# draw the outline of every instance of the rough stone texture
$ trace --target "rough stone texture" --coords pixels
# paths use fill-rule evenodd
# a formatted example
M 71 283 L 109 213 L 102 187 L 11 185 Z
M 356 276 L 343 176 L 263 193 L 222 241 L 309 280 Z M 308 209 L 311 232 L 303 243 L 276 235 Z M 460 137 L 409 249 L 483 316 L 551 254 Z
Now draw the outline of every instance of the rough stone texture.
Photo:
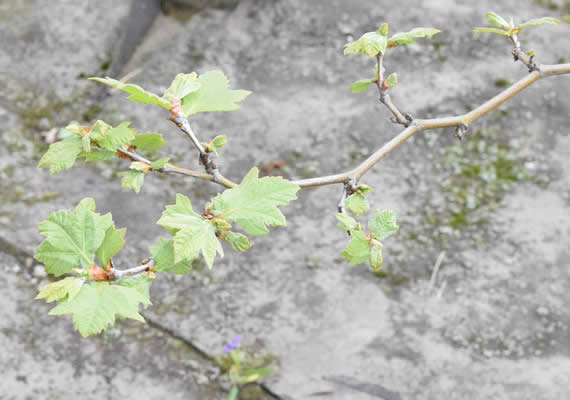
M 227 253 L 210 271 L 201 267 L 184 277 L 162 276 L 153 284 L 151 317 L 214 354 L 237 332 L 255 349 L 270 351 L 276 357 L 277 372 L 266 381 L 271 390 L 290 399 L 563 399 L 570 390 L 569 290 L 570 194 L 569 76 L 543 79 L 471 127 L 498 131 L 497 139 L 510 145 L 517 156 L 549 182 L 545 186 L 528 181 L 512 184 L 498 201 L 481 208 L 488 223 L 458 231 L 444 223 L 427 223 L 425 210 L 446 210 L 447 202 L 440 183 L 448 177 L 439 149 L 456 143 L 449 129 L 423 133 L 400 147 L 362 178 L 374 188 L 369 200 L 374 207 L 395 209 L 400 217 L 401 231 L 385 242 L 385 279 L 372 275 L 363 265 L 348 269 L 338 255 L 348 239 L 336 226 L 334 215 L 339 186 L 305 190 L 285 211 L 289 224 L 253 241 L 254 246 L 244 254 Z M 230 137 L 218 163 L 227 177 L 238 181 L 252 165 L 283 159 L 288 165 L 273 172 L 290 178 L 337 172 L 353 166 L 397 133 L 373 91 L 352 95 L 345 87 L 370 74 L 371 62 L 364 57 L 342 57 L 342 45 L 387 20 L 393 32 L 423 25 L 445 28 L 445 33 L 389 55 L 385 67 L 400 74 L 393 101 L 419 118 L 459 114 L 497 93 L 496 78 L 513 82 L 526 74 L 524 67 L 511 62 L 509 44 L 499 37 L 471 34 L 471 27 L 484 24 L 482 14 L 490 9 L 518 20 L 557 13 L 530 1 L 414 1 L 391 4 L 370 0 L 357 1 L 243 0 L 234 11 L 210 10 L 196 15 L 183 25 L 161 17 L 146 42 L 154 51 L 146 53 L 134 82 L 159 93 L 178 72 L 222 68 L 236 87 L 254 91 L 239 112 L 196 116 L 192 123 L 203 141 L 221 133 Z M 176 192 L 187 193 L 198 206 L 219 189 L 203 182 L 177 177 L 148 176 L 140 196 L 121 189 L 116 173 L 127 168 L 125 162 L 76 168 L 53 176 L 35 167 L 42 151 L 42 135 L 70 120 L 97 117 L 113 122 L 128 118 L 138 130 L 163 132 L 170 141 L 164 152 L 181 165 L 199 169 L 195 152 L 158 108 L 133 104 L 118 93 L 102 101 L 100 110 L 93 109 L 97 88 L 77 76 L 100 74 L 128 9 L 128 2 L 51 0 L 49 7 L 32 0 L 0 3 L 0 237 L 31 251 L 41 241 L 36 225 L 53 210 L 71 207 L 83 197 L 94 196 L 99 210 L 112 212 L 118 226 L 128 226 L 127 243 L 117 260 L 120 265 L 135 265 L 157 236 L 167 234 L 154 223 Z M 5 365 L 0 397 L 8 399 L 103 398 L 223 398 L 223 385 L 209 363 L 179 341 L 151 325 L 123 322 L 100 337 L 83 339 L 73 331 L 70 319 L 46 316 L 49 306 L 33 300 L 37 287 L 46 284 L 29 261 L 2 243 L 0 294 L 0 365 Z M 523 46 L 534 48 L 541 63 L 570 59 L 569 24 L 553 27 L 531 29 L 522 36 Z M 447 251 L 434 288 L 429 287 L 431 268 L 441 251 Z

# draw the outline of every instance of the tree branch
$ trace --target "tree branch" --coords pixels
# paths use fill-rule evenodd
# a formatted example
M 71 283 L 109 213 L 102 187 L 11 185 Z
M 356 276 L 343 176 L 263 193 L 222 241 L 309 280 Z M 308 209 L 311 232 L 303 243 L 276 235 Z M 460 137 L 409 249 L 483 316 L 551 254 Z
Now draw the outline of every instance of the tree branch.
M 150 269 L 154 266 L 154 259 L 149 259 L 148 263 L 142 264 L 139 266 L 134 267 L 124 270 L 118 270 L 113 268 L 108 272 L 109 280 L 113 281 L 114 280 L 118 280 L 125 277 L 132 276 L 148 271 Z
M 413 119 L 410 125 L 371 155 L 358 166 L 352 170 L 336 174 L 291 181 L 303 188 L 314 187 L 342 183 L 348 178 L 352 178 L 357 181 L 367 171 L 381 159 L 417 132 L 429 129 L 458 126 L 469 126 L 471 122 L 486 114 L 517 94 L 539 79 L 555 75 L 570 74 L 570 64 L 556 64 L 554 65 L 542 65 L 536 70 L 532 72 L 511 86 L 468 113 L 457 116 L 428 119 Z M 173 172 L 215 182 L 228 188 L 236 187 L 237 184 L 222 176 L 218 178 L 208 173 L 201 173 L 166 164 L 160 172 Z M 133 154 L 122 150 L 117 150 L 127 155 Z M 136 160 L 147 162 L 141 157 L 137 156 Z

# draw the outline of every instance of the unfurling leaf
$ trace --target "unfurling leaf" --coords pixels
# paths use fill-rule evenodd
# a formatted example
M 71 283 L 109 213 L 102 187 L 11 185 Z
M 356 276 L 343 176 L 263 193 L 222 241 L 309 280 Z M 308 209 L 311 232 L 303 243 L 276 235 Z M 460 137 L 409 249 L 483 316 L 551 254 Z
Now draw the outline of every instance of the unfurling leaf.
M 170 86 L 165 92 L 163 97 L 171 102 L 173 99 L 179 100 L 191 93 L 196 91 L 200 88 L 200 84 L 197 79 L 197 72 L 193 72 L 188 74 L 178 74 L 173 81 Z
M 181 194 L 176 194 L 176 204 L 167 206 L 157 224 L 162 226 L 174 234 L 173 242 L 174 254 L 174 262 L 177 263 L 186 259 L 191 260 L 195 259 L 201 253 L 209 268 L 211 268 L 217 252 L 223 257 L 223 250 L 219 241 L 216 235 L 216 228 L 212 222 L 203 218 L 192 210 L 190 200 L 185 196 Z
M 408 32 L 399 32 L 393 35 L 388 41 L 388 47 L 394 47 L 405 44 L 410 44 L 414 42 L 414 39 L 420 38 L 429 37 L 441 32 L 440 30 L 433 28 L 421 27 L 416 28 Z
M 390 88 L 395 87 L 398 82 L 396 73 L 391 73 L 386 79 L 386 85 Z
M 377 271 L 381 265 L 383 261 L 382 251 L 382 247 L 381 243 L 373 239 L 370 246 L 369 252 L 369 256 L 368 260 L 371 267 L 374 271 Z
M 362 194 L 357 192 L 347 197 L 345 203 L 346 207 L 354 214 L 358 216 L 365 212 L 369 210 L 369 203 L 367 198 Z
M 79 291 L 84 283 L 84 279 L 73 277 L 67 277 L 67 278 L 48 284 L 42 287 L 39 292 L 35 299 L 45 299 L 46 302 L 49 303 L 53 301 L 63 299 L 67 296 L 67 300 L 72 300 Z
M 47 152 L 42 157 L 39 162 L 38 167 L 42 168 L 50 166 L 50 173 L 52 174 L 72 167 L 79 154 L 83 151 L 83 145 L 82 138 L 76 135 L 72 135 L 61 141 L 51 144 Z
M 188 272 L 192 269 L 192 260 L 185 259 L 176 263 L 174 260 L 174 249 L 172 240 L 160 237 L 157 240 L 151 248 L 151 253 L 155 262 L 154 270 L 169 272 L 177 274 L 184 274 Z
M 136 135 L 134 139 L 129 143 L 139 149 L 146 150 L 152 150 L 157 149 L 161 147 L 167 143 L 164 139 L 162 135 L 157 133 L 145 133 Z
M 58 305 L 49 312 L 49 315 L 57 315 L 72 314 L 74 326 L 80 333 L 84 337 L 101 332 L 109 326 L 114 324 L 117 317 L 128 318 L 144 322 L 143 318 L 139 313 L 139 304 L 146 306 L 150 304 L 150 300 L 136 288 L 123 286 L 118 284 L 112 284 L 105 282 L 95 282 L 90 284 L 84 284 L 76 295 L 71 299 L 60 301 Z
M 217 155 L 217 151 L 227 143 L 227 137 L 223 135 L 218 135 L 208 143 L 205 143 L 204 146 L 208 152 L 216 153 Z
M 135 170 L 130 170 L 132 171 L 127 171 L 119 173 L 118 175 L 123 177 L 121 183 L 121 187 L 126 188 L 133 189 L 138 195 L 144 182 L 144 178 L 145 174 L 144 172 Z
M 377 30 L 377 34 L 378 33 L 383 36 L 387 36 L 388 34 L 389 27 L 387 23 L 383 23 L 379 29 Z
M 115 151 L 117 147 L 119 147 L 130 142 L 135 138 L 136 134 L 136 130 L 128 127 L 131 122 L 123 122 L 116 127 L 97 133 L 93 132 L 90 134 L 90 138 L 94 140 L 97 144 L 99 146 L 110 151 Z
M 391 235 L 397 231 L 399 227 L 397 224 L 396 215 L 392 210 L 385 210 L 381 211 L 376 209 L 373 215 L 370 217 L 368 226 L 372 234 L 375 238 L 379 240 L 383 240 Z
M 387 37 L 377 32 L 367 32 L 361 36 L 358 40 L 345 44 L 344 49 L 344 55 L 353 54 L 358 54 L 362 53 L 367 55 L 373 58 L 380 54 L 385 54 L 387 46 Z
M 518 25 L 517 28 L 521 29 L 529 26 L 533 26 L 547 24 L 560 24 L 560 21 L 554 18 L 550 17 L 542 17 L 544 18 L 532 19 L 530 20 Z
M 510 24 L 503 18 L 497 14 L 493 12 L 489 12 L 485 14 L 484 14 L 487 18 L 487 19 L 490 24 L 501 28 L 508 29 L 512 27 L 512 25 Z
M 226 234 L 223 239 L 235 250 L 241 252 L 249 249 L 251 246 L 248 237 L 240 233 L 232 232 L 231 231 Z
M 181 100 L 182 108 L 185 116 L 202 112 L 225 111 L 231 111 L 240 108 L 237 103 L 245 99 L 252 92 L 245 90 L 230 90 L 228 79 L 222 71 L 217 70 L 207 72 L 199 76 L 198 79 L 200 86 L 199 90 L 191 92 Z
M 236 223 L 247 233 L 251 235 L 263 235 L 269 232 L 267 226 L 286 226 L 286 219 L 277 206 L 287 204 L 296 198 L 296 192 L 300 190 L 298 186 L 280 177 L 267 177 L 259 178 L 259 172 L 258 168 L 252 168 L 237 187 L 231 189 L 227 189 L 213 199 L 210 207 L 213 215 L 219 214 L 230 223 Z
M 489 28 L 480 27 L 473 29 L 474 34 L 475 33 L 494 33 L 506 36 L 510 36 L 511 35 L 510 31 L 493 28 Z
M 358 225 L 359 225 L 357 221 L 353 218 L 345 214 L 341 213 L 336 213 L 336 217 L 339 222 L 337 225 L 340 228 L 346 231 L 351 231 L 357 229 Z
M 365 194 L 370 192 L 373 189 L 368 185 L 364 184 L 360 184 L 356 187 L 355 191 L 361 193 Z
M 349 86 L 349 87 L 353 93 L 358 93 L 363 91 L 367 89 L 370 85 L 372 81 L 371 79 L 363 79 L 365 80 L 360 80 L 353 83 Z
M 141 88 L 140 86 L 131 84 L 125 84 L 117 80 L 108 77 L 104 78 L 92 77 L 88 79 L 90 79 L 121 90 L 126 92 L 131 95 L 127 98 L 144 104 L 155 104 L 167 109 L 171 109 L 172 105 L 167 99 L 160 97 L 153 93 L 147 91 Z
M 169 159 L 168 157 L 164 157 L 154 161 L 150 164 L 150 168 L 153 169 L 158 169 L 163 168 L 166 163 L 168 163 Z
M 113 223 L 111 215 L 107 214 L 102 216 L 94 212 L 94 201 L 90 199 L 84 199 L 73 212 L 64 210 L 51 213 L 39 226 L 40 232 L 45 238 L 36 251 L 34 257 L 39 261 L 45 264 L 46 272 L 58 276 L 71 272 L 73 268 L 80 266 L 87 267 L 93 264 L 94 254 L 103 241 L 107 230 Z
M 351 236 L 351 240 L 340 255 L 348 259 L 349 261 L 349 266 L 353 266 L 361 263 L 367 260 L 369 256 L 369 242 L 364 232 L 355 230 L 350 231 Z
M 102 267 L 106 268 L 109 262 L 111 257 L 115 255 L 121 249 L 125 242 L 124 237 L 126 232 L 126 228 L 116 229 L 113 225 L 106 230 L 104 239 L 100 246 L 96 252 L 97 257 Z

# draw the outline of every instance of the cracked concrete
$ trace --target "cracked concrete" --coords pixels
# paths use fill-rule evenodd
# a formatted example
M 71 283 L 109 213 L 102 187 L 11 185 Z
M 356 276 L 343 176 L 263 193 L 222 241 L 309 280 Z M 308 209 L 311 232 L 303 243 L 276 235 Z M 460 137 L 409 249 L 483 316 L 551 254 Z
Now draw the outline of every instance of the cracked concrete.
M 185 276 L 159 276 L 151 291 L 153 306 L 145 311 L 155 321 L 213 355 L 238 332 L 246 345 L 273 353 L 277 372 L 264 382 L 284 399 L 562 399 L 570 390 L 569 247 L 570 239 L 569 76 L 543 79 L 470 127 L 499 133 L 485 140 L 501 142 L 538 179 L 515 182 L 500 190 L 500 198 L 466 214 L 487 222 L 455 230 L 445 221 L 449 204 L 441 183 L 453 176 L 440 150 L 456 144 L 450 129 L 421 133 L 388 156 L 361 179 L 374 188 L 369 197 L 373 207 L 396 209 L 401 223 L 400 233 L 385 242 L 386 278 L 373 275 L 362 265 L 350 269 L 338 255 L 348 240 L 333 218 L 340 186 L 304 190 L 285 211 L 289 224 L 253 241 L 253 247 L 244 254 L 227 253 L 210 271 L 201 267 Z M 497 93 L 496 80 L 516 81 L 527 72 L 511 60 L 509 43 L 498 37 L 476 36 L 469 29 L 484 23 L 482 13 L 491 10 L 519 19 L 558 14 L 531 1 L 478 2 L 414 1 L 391 4 L 368 0 L 357 1 L 243 0 L 235 10 L 205 10 L 182 24 L 161 17 L 148 39 L 152 53 L 146 53 L 134 82 L 160 92 L 176 73 L 222 68 L 235 86 L 254 91 L 238 112 L 197 116 L 192 122 L 200 139 L 226 133 L 230 142 L 221 152 L 220 168 L 230 179 L 239 180 L 252 165 L 285 159 L 286 167 L 272 171 L 290 178 L 332 173 L 352 167 L 398 132 L 372 91 L 351 95 L 346 86 L 369 75 L 371 63 L 363 57 L 342 57 L 342 46 L 347 40 L 388 21 L 393 32 L 423 25 L 445 29 L 445 33 L 389 55 L 385 67 L 398 73 L 400 82 L 392 97 L 401 109 L 421 118 L 462 113 Z M 41 241 L 36 225 L 52 211 L 71 207 L 84 196 L 95 197 L 99 210 L 113 212 L 117 226 L 128 228 L 127 244 L 116 261 L 127 266 L 137 262 L 157 236 L 167 234 L 155 224 L 163 205 L 171 203 L 176 192 L 186 193 L 198 207 L 220 188 L 187 178 L 148 176 L 140 196 L 121 188 L 116 173 L 127 168 L 123 162 L 76 168 L 53 176 L 36 168 L 45 131 L 85 117 L 132 121 L 137 130 L 162 132 L 170 143 L 163 152 L 180 164 L 197 170 L 197 156 L 160 109 L 131 103 L 118 93 L 98 103 L 96 86 L 79 77 L 100 74 L 128 10 L 127 2 L 53 0 L 48 9 L 35 0 L 8 0 L 0 8 L 0 237 L 31 252 Z M 83 339 L 73 331 L 70 319 L 47 316 L 50 306 L 33 300 L 37 287 L 47 282 L 23 256 L 1 242 L 0 365 L 7 366 L 0 390 L 2 399 L 224 398 L 224 383 L 211 363 L 168 332 L 134 322 L 122 322 L 101 336 Z M 552 63 L 570 59 L 569 24 L 535 29 L 522 36 L 523 45 L 535 49 L 539 62 Z M 442 250 L 447 251 L 433 291 L 428 287 L 433 265 Z

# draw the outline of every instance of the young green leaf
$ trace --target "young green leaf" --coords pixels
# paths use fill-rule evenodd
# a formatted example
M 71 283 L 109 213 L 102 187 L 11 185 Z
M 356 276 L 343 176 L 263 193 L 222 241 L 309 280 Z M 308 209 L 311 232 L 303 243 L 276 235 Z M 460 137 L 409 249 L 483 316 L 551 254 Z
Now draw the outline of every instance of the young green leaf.
M 414 39 L 428 37 L 430 37 L 442 31 L 434 28 L 421 27 L 416 28 L 408 32 L 399 32 L 393 35 L 388 41 L 388 47 L 395 47 L 399 45 L 406 44 L 410 44 L 414 42 Z
M 96 251 L 97 257 L 102 267 L 106 268 L 109 263 L 111 257 L 117 253 L 121 249 L 125 242 L 124 237 L 126 232 L 126 228 L 116 229 L 113 225 L 106 230 L 104 239 L 100 246 Z
M 135 147 L 139 149 L 146 150 L 152 150 L 157 149 L 161 147 L 167 143 L 164 139 L 162 135 L 157 133 L 144 133 L 142 134 L 137 134 L 130 144 Z
M 98 161 L 106 161 L 111 159 L 115 156 L 115 152 L 101 149 L 95 147 L 91 148 L 90 152 L 81 152 L 77 157 L 85 157 L 85 162 Z
M 135 170 L 130 170 L 132 171 L 127 171 L 119 173 L 118 175 L 123 177 L 121 183 L 121 187 L 125 188 L 132 189 L 138 194 L 139 193 L 144 182 L 144 178 L 145 174 L 144 172 Z
M 203 220 L 203 219 L 200 215 L 193 211 L 191 203 L 189 198 L 181 194 L 176 194 L 176 201 L 175 205 L 167 205 L 160 218 L 157 222 L 157 224 L 163 227 L 173 234 L 184 228 L 190 224 L 194 224 Z
M 177 263 L 186 259 L 191 260 L 195 259 L 201 253 L 209 268 L 212 269 L 214 258 L 218 252 L 222 258 L 224 255 L 222 247 L 216 235 L 216 228 L 210 221 L 202 219 L 188 219 L 189 223 L 182 229 L 176 233 L 173 239 L 174 249 L 174 261 Z
M 172 105 L 167 99 L 160 97 L 153 93 L 147 91 L 141 88 L 140 86 L 131 84 L 125 84 L 117 80 L 108 77 L 104 78 L 92 77 L 88 79 L 90 79 L 121 90 L 126 92 L 131 95 L 127 98 L 144 104 L 155 104 L 167 109 L 171 109 Z
M 391 73 L 386 79 L 386 85 L 390 88 L 395 87 L 398 82 L 396 73 Z
M 181 100 L 182 108 L 185 116 L 202 112 L 225 111 L 231 111 L 240 108 L 237 103 L 245 99 L 252 92 L 245 90 L 230 90 L 228 79 L 222 71 L 217 70 L 207 72 L 197 77 L 200 84 L 199 90 L 190 93 Z
M 169 157 L 165 157 L 154 161 L 150 164 L 150 168 L 153 169 L 158 169 L 163 168 L 166 163 L 168 163 L 169 159 Z
M 62 141 L 56 142 L 50 145 L 48 150 L 41 158 L 38 165 L 39 168 L 50 167 L 50 174 L 52 174 L 72 167 L 79 154 L 81 153 L 83 146 L 82 137 L 75 135 L 68 137 Z
M 148 274 L 136 274 L 138 275 L 124 277 L 114 282 L 116 284 L 125 287 L 132 288 L 139 292 L 145 299 L 144 305 L 151 304 L 150 299 L 150 288 L 153 278 L 149 278 Z
M 191 202 L 187 197 L 181 194 L 176 194 L 176 204 L 167 206 L 157 224 L 168 230 L 175 235 L 173 239 L 174 257 L 175 264 L 185 259 L 192 260 L 198 257 L 201 252 L 208 266 L 211 268 L 217 251 L 223 258 L 223 250 L 219 241 L 216 236 L 216 228 L 210 221 L 203 218 L 192 210 Z
M 358 223 L 355 219 L 348 215 L 342 213 L 338 213 L 337 212 L 336 217 L 339 222 L 337 225 L 340 228 L 346 231 L 353 231 L 351 230 L 357 229 Z
M 340 255 L 348 259 L 349 261 L 349 266 L 353 266 L 361 263 L 367 260 L 369 256 L 369 242 L 366 237 L 365 233 L 361 231 L 354 230 L 350 232 L 351 236 L 351 240 Z
M 287 204 L 296 198 L 296 192 L 300 190 L 298 186 L 280 177 L 267 177 L 259 178 L 259 172 L 258 168 L 252 168 L 237 187 L 226 190 L 213 199 L 211 209 L 213 214 L 221 214 L 221 217 L 232 223 L 236 223 L 249 235 L 263 235 L 269 232 L 267 226 L 286 226 L 286 219 L 277 206 Z
M 131 122 L 122 122 L 121 124 L 104 132 L 104 134 L 100 134 L 95 137 L 92 134 L 91 138 L 101 147 L 110 151 L 115 151 L 117 147 L 130 142 L 135 138 L 136 134 L 136 130 L 128 127 Z
M 396 215 L 392 210 L 385 210 L 381 211 L 376 209 L 373 215 L 370 217 L 368 226 L 372 234 L 375 238 L 379 240 L 383 240 L 391 235 L 397 231 L 399 227 L 397 224 Z
M 86 267 L 93 263 L 94 254 L 104 240 L 106 230 L 113 224 L 110 214 L 102 216 L 90 210 L 90 202 L 81 202 L 74 212 L 64 210 L 51 213 L 39 226 L 40 233 L 46 238 L 39 246 L 34 256 L 37 260 L 45 264 L 46 271 L 57 276 L 70 272 L 74 268 L 80 265 Z
M 91 140 L 89 136 L 90 135 L 86 135 L 82 137 L 82 147 L 84 152 L 90 152 L 91 150 Z
M 135 288 L 127 287 L 116 284 L 110 284 L 106 282 L 96 282 L 89 284 L 84 284 L 79 291 L 73 298 L 59 302 L 59 304 L 49 312 L 49 315 L 57 315 L 72 314 L 74 326 L 80 333 L 84 337 L 101 332 L 109 326 L 114 324 L 117 317 L 128 318 L 144 322 L 143 318 L 139 313 L 139 304 L 146 306 L 150 304 L 149 300 Z
M 352 213 L 358 216 L 365 212 L 369 209 L 369 203 L 367 198 L 363 194 L 356 192 L 358 193 L 354 193 L 346 198 L 345 205 Z
M 532 19 L 530 20 L 518 25 L 517 28 L 521 29 L 529 26 L 533 26 L 547 24 L 560 24 L 560 21 L 554 18 L 550 17 L 542 17 L 544 18 Z
M 389 27 L 387 23 L 383 23 L 380 28 L 376 31 L 377 33 L 383 36 L 387 36 L 388 34 Z
M 370 85 L 372 81 L 371 79 L 363 79 L 365 80 L 360 80 L 353 83 L 349 86 L 349 87 L 353 93 L 358 93 L 363 91 L 367 89 Z
M 374 58 L 380 53 L 385 54 L 387 46 L 387 37 L 377 32 L 367 32 L 361 36 L 358 40 L 345 44 L 344 49 L 344 55 L 353 54 L 358 54 L 362 53 Z
M 480 27 L 473 29 L 474 34 L 475 33 L 494 33 L 506 36 L 510 36 L 511 35 L 510 31 L 493 28 L 489 28 Z
M 249 249 L 251 246 L 248 237 L 240 233 L 232 232 L 230 231 L 223 239 L 235 250 L 241 252 Z
M 173 81 L 170 86 L 165 92 L 163 97 L 168 100 L 172 100 L 175 99 L 179 100 L 191 93 L 196 91 L 200 88 L 200 84 L 197 79 L 197 72 L 193 72 L 188 74 L 178 74 Z
M 48 303 L 65 298 L 66 295 L 68 300 L 72 300 L 82 287 L 84 280 L 80 278 L 72 277 L 67 277 L 67 278 L 48 284 L 42 287 L 39 292 L 35 299 L 44 299 Z
M 157 271 L 171 272 L 175 274 L 184 274 L 188 272 L 192 269 L 192 260 L 183 260 L 177 263 L 174 260 L 173 240 L 159 237 L 151 248 L 151 253 L 153 257 L 155 265 L 154 269 Z
M 369 256 L 368 258 L 369 264 L 374 271 L 377 271 L 381 265 L 383 261 L 382 251 L 382 247 L 381 243 L 373 239 L 369 250 Z
M 506 20 L 497 14 L 493 12 L 489 12 L 485 14 L 484 14 L 487 18 L 487 19 L 490 24 L 501 28 L 508 29 L 512 27 Z

